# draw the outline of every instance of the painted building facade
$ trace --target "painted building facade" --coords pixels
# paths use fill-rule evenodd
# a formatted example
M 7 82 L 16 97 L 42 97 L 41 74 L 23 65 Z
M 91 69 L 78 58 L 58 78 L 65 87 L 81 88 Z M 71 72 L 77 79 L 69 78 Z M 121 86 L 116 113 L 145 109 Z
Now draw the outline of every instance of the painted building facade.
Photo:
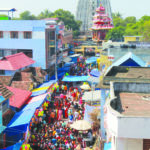
M 3 21 L 0 21 L 0 57 L 3 57 L 9 55 L 15 54 L 21 52 L 25 53 L 28 56 L 37 62 L 34 65 L 34 67 L 42 67 L 42 69 L 47 69 L 53 65 L 55 60 L 55 56 L 56 50 L 60 47 L 58 38 L 59 36 L 59 30 L 60 30 L 59 26 L 56 22 L 55 20 L 7 20 Z

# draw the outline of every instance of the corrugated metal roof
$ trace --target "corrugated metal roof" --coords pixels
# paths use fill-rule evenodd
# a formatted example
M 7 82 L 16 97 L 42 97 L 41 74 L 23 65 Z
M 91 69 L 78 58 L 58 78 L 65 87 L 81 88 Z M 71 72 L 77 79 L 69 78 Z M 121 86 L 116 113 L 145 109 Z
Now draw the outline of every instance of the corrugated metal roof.
M 46 27 L 46 21 L 42 20 L 0 20 L 0 31 L 32 31 L 36 29 L 37 31 L 40 30 L 40 31 L 42 30 L 44 31 Z
M 34 61 L 30 58 L 28 57 L 23 53 L 18 53 L 16 54 L 3 57 L 0 61 L 0 70 L 17 70 L 23 68 L 32 64 L 36 62 Z

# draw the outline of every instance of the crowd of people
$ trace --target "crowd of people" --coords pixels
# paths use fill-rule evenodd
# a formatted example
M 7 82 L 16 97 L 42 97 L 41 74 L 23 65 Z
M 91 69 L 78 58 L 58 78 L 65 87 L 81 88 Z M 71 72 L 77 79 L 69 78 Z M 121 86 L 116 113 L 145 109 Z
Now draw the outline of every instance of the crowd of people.
M 41 115 L 36 118 L 32 124 L 30 130 L 31 128 L 31 135 L 28 141 L 28 142 L 31 146 L 32 150 L 73 150 L 77 148 L 78 146 L 82 148 L 86 148 L 86 142 L 82 138 L 87 136 L 87 135 L 91 137 L 92 131 L 90 130 L 85 132 L 81 132 L 71 128 L 70 126 L 74 121 L 78 120 L 82 120 L 84 117 L 85 105 L 83 101 L 82 100 L 82 96 L 83 92 L 80 88 L 76 87 L 75 86 L 74 88 L 72 83 L 67 83 L 67 84 L 60 81 L 59 81 L 56 87 L 54 88 L 53 86 L 53 91 L 50 96 L 50 100 L 46 103 L 49 105 L 45 108 L 47 109 L 41 109 L 42 113 L 43 111 L 42 117 Z M 70 69 L 69 75 L 88 75 L 91 70 L 91 66 L 87 66 L 85 62 L 85 58 L 84 57 L 79 60 L 78 59 L 77 63 L 72 65 Z
M 59 90 L 55 89 L 51 96 L 51 100 L 48 102 L 48 106 L 43 115 L 38 117 L 36 121 L 32 124 L 31 129 L 31 135 L 29 139 L 29 142 L 33 150 L 46 150 L 44 149 L 51 150 L 73 150 L 78 146 L 76 145 L 81 145 L 81 147 L 85 147 L 86 145 L 82 137 L 83 134 L 80 134 L 80 132 L 74 129 L 70 128 L 70 124 L 74 121 L 83 119 L 84 115 L 84 102 L 82 102 L 82 91 L 81 91 L 77 88 L 73 88 L 72 86 L 66 85 L 60 82 L 58 85 L 59 85 Z

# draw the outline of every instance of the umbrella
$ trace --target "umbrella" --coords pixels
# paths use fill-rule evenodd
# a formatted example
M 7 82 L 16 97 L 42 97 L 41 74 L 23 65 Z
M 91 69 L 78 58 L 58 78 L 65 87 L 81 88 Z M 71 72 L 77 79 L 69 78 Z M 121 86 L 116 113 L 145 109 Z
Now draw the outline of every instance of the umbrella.
M 91 90 L 90 86 L 87 84 L 82 84 L 84 85 L 80 86 L 81 89 L 86 90 Z
M 88 130 L 92 128 L 90 127 L 92 127 L 90 123 L 85 120 L 79 120 L 75 121 L 71 126 L 70 124 L 70 127 L 75 129 L 78 130 Z

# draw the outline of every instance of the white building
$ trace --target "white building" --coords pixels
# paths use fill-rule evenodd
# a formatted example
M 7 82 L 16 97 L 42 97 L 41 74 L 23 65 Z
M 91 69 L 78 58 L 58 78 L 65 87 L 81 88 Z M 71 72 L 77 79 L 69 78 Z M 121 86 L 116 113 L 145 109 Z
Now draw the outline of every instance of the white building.
M 105 124 L 107 135 L 107 141 L 111 140 L 112 145 L 112 149 L 110 150 L 149 150 L 150 148 L 150 95 L 150 82 L 148 83 L 143 81 L 143 83 L 130 83 L 132 82 L 126 83 L 118 83 L 120 82 L 111 83 L 110 87 L 111 97 L 106 104 L 105 113 L 106 113 L 105 118 Z

